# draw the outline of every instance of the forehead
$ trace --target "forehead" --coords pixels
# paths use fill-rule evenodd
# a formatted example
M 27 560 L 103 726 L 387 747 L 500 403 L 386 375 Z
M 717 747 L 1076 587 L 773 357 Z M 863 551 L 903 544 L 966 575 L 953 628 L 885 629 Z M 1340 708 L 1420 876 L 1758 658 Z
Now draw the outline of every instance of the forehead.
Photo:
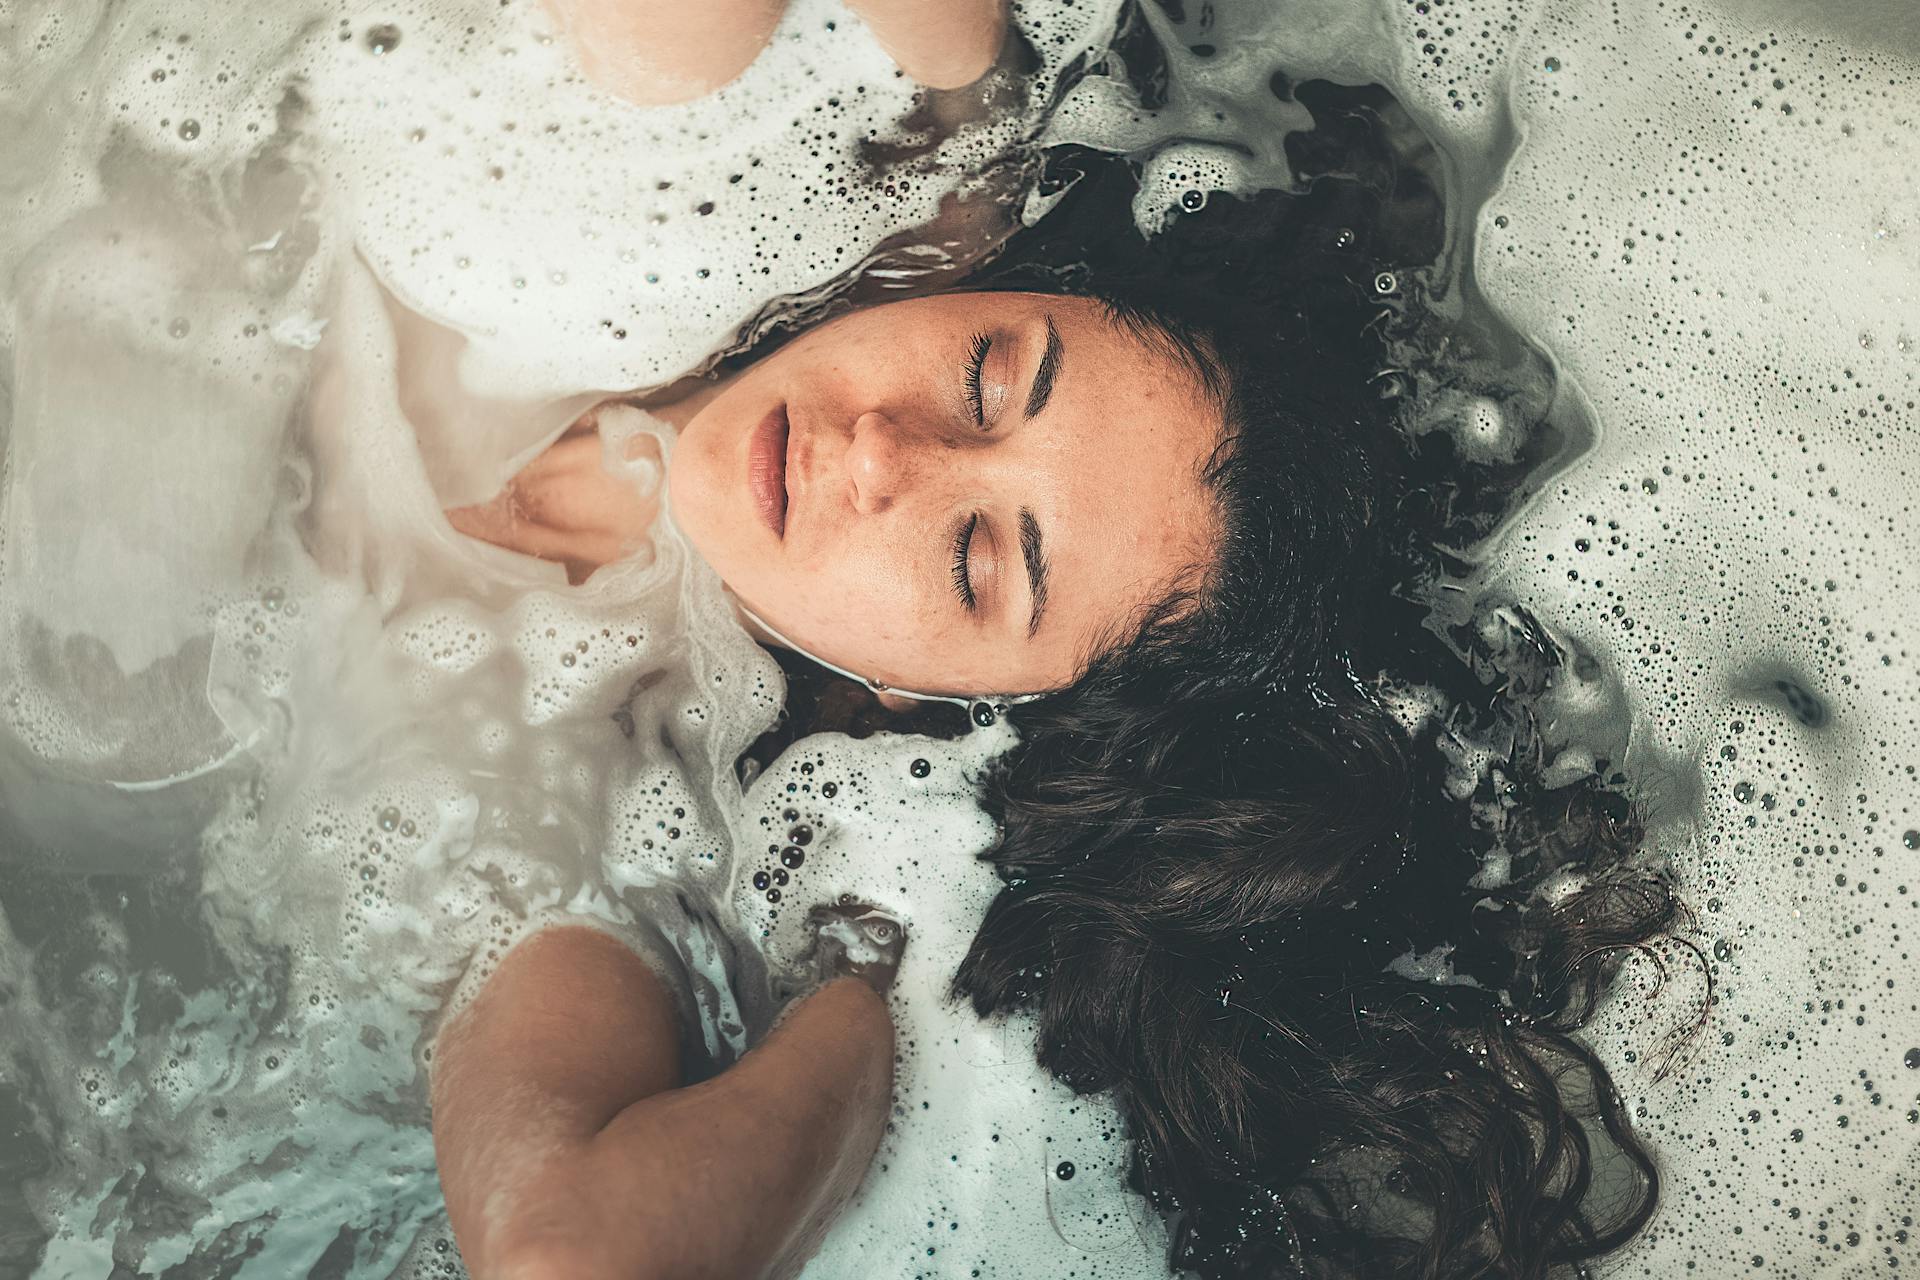
M 1081 324 L 1067 324 L 1086 358 L 1065 370 L 1058 385 L 1056 421 L 1047 425 L 1047 442 L 1068 464 L 1057 473 L 1062 509 L 1057 540 L 1061 559 L 1084 560 L 1089 586 L 1104 587 L 1106 596 L 1129 596 L 1136 607 L 1187 567 L 1209 557 L 1213 511 L 1202 473 L 1221 437 L 1221 415 L 1201 389 L 1197 376 L 1159 342 L 1148 342 L 1091 305 L 1079 307 Z
M 1204 389 L 1200 376 L 1162 335 L 1142 333 L 1087 299 L 1016 293 L 977 296 L 1022 345 L 1038 343 L 1049 318 L 1060 333 L 1062 356 L 1057 386 L 1044 412 L 1015 429 L 1025 437 L 1010 442 L 1025 478 L 1021 484 L 1044 532 L 1052 586 L 1046 620 L 1029 644 L 1036 688 L 1069 678 L 1088 654 L 1212 557 L 1215 546 L 1214 506 L 1202 475 L 1223 434 L 1221 410 Z

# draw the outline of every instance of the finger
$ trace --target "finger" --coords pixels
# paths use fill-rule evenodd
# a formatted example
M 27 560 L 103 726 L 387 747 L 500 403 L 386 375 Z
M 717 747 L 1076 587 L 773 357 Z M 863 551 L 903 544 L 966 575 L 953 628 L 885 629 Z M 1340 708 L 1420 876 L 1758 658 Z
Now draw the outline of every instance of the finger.
M 864 20 L 882 46 L 905 73 L 924 86 L 935 89 L 959 88 L 980 79 L 994 64 L 1006 38 L 1007 16 L 1004 0 L 847 0 L 848 6 Z
M 584 421 L 585 425 L 577 424 L 523 466 L 515 477 L 515 483 L 527 486 L 545 482 L 548 478 L 561 474 L 583 475 L 589 473 L 606 474 L 606 446 L 594 423 Z M 619 456 L 626 462 L 650 461 L 658 464 L 664 460 L 658 439 L 649 433 L 637 432 L 618 446 Z
M 507 497 L 503 494 L 486 503 L 447 509 L 445 514 L 449 522 L 456 531 L 468 537 L 502 546 L 509 546 L 512 536 L 512 520 L 507 509 Z
M 589 467 L 596 469 L 600 467 L 602 454 L 598 432 L 576 433 L 570 430 L 531 459 L 515 475 L 509 487 L 533 488 L 558 475 L 579 472 Z
M 518 517 L 553 529 L 604 532 L 626 541 L 644 536 L 654 520 L 657 504 L 650 494 L 643 494 L 629 478 L 607 474 L 603 466 L 600 441 L 589 437 L 580 448 L 570 441 L 554 446 L 517 475 L 505 491 Z
M 486 504 L 449 510 L 446 515 L 456 531 L 510 551 L 572 566 L 598 567 L 621 559 L 630 551 L 623 539 L 613 533 L 596 529 L 561 529 L 523 517 L 507 495 Z
M 567 474 L 537 488 L 529 488 L 522 500 L 526 516 L 556 529 L 604 532 L 624 541 L 642 538 L 653 523 L 656 505 L 636 492 L 630 483 L 599 470 L 597 455 L 593 470 Z
M 657 464 L 664 463 L 663 453 L 659 438 L 648 432 L 640 431 L 628 436 L 621 447 L 620 452 L 624 460 L 628 462 L 648 461 Z

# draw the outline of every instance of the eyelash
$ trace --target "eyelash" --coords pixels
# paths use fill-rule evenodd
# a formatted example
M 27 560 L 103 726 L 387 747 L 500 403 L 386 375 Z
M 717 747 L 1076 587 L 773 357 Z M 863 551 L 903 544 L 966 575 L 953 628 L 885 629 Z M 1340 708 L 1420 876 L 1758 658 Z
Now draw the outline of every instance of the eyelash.
M 992 343 L 991 337 L 984 333 L 976 333 L 972 340 L 971 356 L 966 375 L 966 393 L 976 424 L 984 426 L 984 405 L 982 381 L 984 370 L 984 363 Z
M 980 517 L 976 512 L 966 520 L 956 532 L 953 543 L 952 584 L 956 595 L 969 612 L 975 610 L 977 602 L 969 572 L 969 551 L 972 538 L 977 529 Z M 966 397 L 976 424 L 985 428 L 985 417 L 983 383 L 984 365 L 992 344 L 991 336 L 983 332 L 973 335 L 965 377 Z
M 962 524 L 956 533 L 953 544 L 952 582 L 956 595 L 970 612 L 976 608 L 976 599 L 968 570 L 968 554 L 972 538 L 979 522 L 979 516 L 976 512 Z

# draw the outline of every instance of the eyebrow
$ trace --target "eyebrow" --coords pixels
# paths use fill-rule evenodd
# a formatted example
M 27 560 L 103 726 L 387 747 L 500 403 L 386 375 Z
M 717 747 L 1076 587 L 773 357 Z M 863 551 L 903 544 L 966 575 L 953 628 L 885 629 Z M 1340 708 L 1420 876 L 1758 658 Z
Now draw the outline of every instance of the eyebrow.
M 1024 410 L 1023 416 L 1029 419 L 1041 412 L 1049 401 L 1059 373 L 1063 354 L 1063 343 L 1053 319 L 1049 314 L 1045 319 L 1047 337 L 1042 356 L 1036 371 Z
M 1030 638 L 1037 632 L 1043 617 L 1048 597 L 1049 566 L 1044 551 L 1040 527 L 1031 509 L 1022 507 L 1019 519 L 1021 548 L 1029 583 L 1032 606 L 1027 630 Z

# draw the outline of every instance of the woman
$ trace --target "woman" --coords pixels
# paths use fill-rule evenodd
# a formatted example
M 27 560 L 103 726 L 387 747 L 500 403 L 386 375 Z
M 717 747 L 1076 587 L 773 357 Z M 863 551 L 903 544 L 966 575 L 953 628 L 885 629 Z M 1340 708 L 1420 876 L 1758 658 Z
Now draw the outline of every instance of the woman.
M 678 524 L 739 598 L 750 627 L 879 687 L 880 698 L 1039 695 L 1013 711 L 1023 742 L 988 788 L 1005 835 L 995 857 L 1007 882 L 956 981 L 980 1011 L 1033 1007 L 1042 1063 L 1078 1090 L 1111 1093 L 1131 1127 L 1140 1190 L 1179 1218 L 1174 1264 L 1208 1274 L 1529 1275 L 1615 1247 L 1651 1214 L 1655 1179 L 1601 1068 L 1567 1033 L 1590 1014 L 1608 957 L 1667 929 L 1678 910 L 1665 879 L 1628 862 L 1633 824 L 1595 788 L 1506 795 L 1511 878 L 1467 887 L 1489 837 L 1429 796 L 1439 764 L 1415 744 L 1439 728 L 1389 676 L 1409 627 L 1382 628 L 1384 585 L 1409 569 L 1394 538 L 1408 526 L 1364 378 L 1353 291 L 1336 272 L 1309 273 L 1287 307 L 1236 308 L 1220 284 L 1243 269 L 1208 243 L 1147 251 L 1132 241 L 1106 256 L 1164 259 L 1123 273 L 1077 242 L 1101 295 L 1035 289 L 953 293 L 856 311 L 811 331 L 724 381 L 651 410 L 680 430 L 666 484 Z M 475 1276 L 752 1276 L 795 1268 L 861 1175 L 886 1119 L 893 1044 L 882 991 L 900 944 L 884 914 L 847 903 L 816 913 L 823 984 L 733 1069 L 682 1088 L 672 1003 L 644 962 L 599 932 L 553 929 L 516 948 L 440 1042 L 434 1086 L 436 1142 L 453 1223 Z M 643 541 L 654 511 L 603 480 L 592 413 L 489 503 L 453 513 L 463 531 L 589 573 Z M 1395 956 L 1462 940 L 1459 968 L 1487 982 L 1437 986 L 1390 971 Z M 1594 1117 L 1635 1166 L 1624 1192 L 1592 1204 Z M 1311 224 L 1280 228 L 1294 245 L 1313 243 Z
M 1141 320 L 1086 299 L 1019 293 L 950 294 L 864 310 L 817 328 L 714 389 L 655 411 L 680 427 L 667 482 L 677 522 L 760 624 L 833 663 L 898 689 L 958 696 L 1057 689 L 1134 614 L 1154 607 L 1215 553 L 1206 469 L 1224 428 L 1195 356 Z M 646 1253 L 641 1243 L 564 1217 L 561 1225 L 529 1224 L 528 1189 L 511 1219 L 479 1208 L 495 1192 L 520 1183 L 517 1161 L 495 1150 L 502 1096 L 525 1097 L 530 1111 L 508 1126 L 520 1142 L 556 1122 L 564 1105 L 592 1135 L 627 1123 L 651 1160 L 668 1155 L 655 1122 L 637 1120 L 635 1108 L 672 1080 L 679 1045 L 657 983 L 635 957 L 577 929 L 520 949 L 441 1048 L 434 1109 L 450 1210 L 477 1275 L 526 1250 L 609 1248 L 624 1259 Z M 780 1081 L 792 1161 L 814 1165 L 829 1134 L 845 1147 L 829 1185 L 838 1193 L 866 1162 L 886 1113 L 892 1052 L 885 1005 L 857 981 L 831 984 L 799 1006 L 758 1052 L 704 1088 L 764 1162 L 771 1151 L 768 1129 L 730 1098 L 764 1071 Z M 643 536 L 652 512 L 606 477 L 593 431 L 564 437 L 487 509 L 455 513 L 455 524 L 504 545 L 591 569 Z M 813 1228 L 826 1205 L 784 1191 L 772 1201 L 793 1211 L 788 1223 L 743 1190 L 695 1187 L 672 1159 L 645 1175 L 695 1198 L 687 1204 L 756 1203 L 755 1232 L 717 1231 L 708 1243 L 743 1248 L 713 1274 L 754 1274 L 792 1247 L 787 1234 Z M 570 1158 L 551 1167 L 561 1200 L 577 1209 L 579 1185 L 608 1185 L 593 1160 Z M 658 1062 L 657 1074 L 592 1076 L 591 1063 Z M 582 1022 L 596 1026 L 600 1044 L 538 1030 Z M 767 1171 L 743 1152 L 717 1167 L 756 1179 Z M 689 1211 L 660 1196 L 664 1222 L 685 1221 Z M 706 1105 L 696 1111 L 702 1144 L 714 1140 Z M 555 1044 L 587 1057 L 570 1067 L 556 1060 Z M 511 1052 L 514 1044 L 540 1046 L 537 1061 Z M 563 1274 L 595 1274 L 576 1259 Z M 678 1260 L 663 1275 L 696 1274 Z M 612 985 L 582 987 L 587 972 Z M 694 1107 L 692 1089 L 672 1105 Z

